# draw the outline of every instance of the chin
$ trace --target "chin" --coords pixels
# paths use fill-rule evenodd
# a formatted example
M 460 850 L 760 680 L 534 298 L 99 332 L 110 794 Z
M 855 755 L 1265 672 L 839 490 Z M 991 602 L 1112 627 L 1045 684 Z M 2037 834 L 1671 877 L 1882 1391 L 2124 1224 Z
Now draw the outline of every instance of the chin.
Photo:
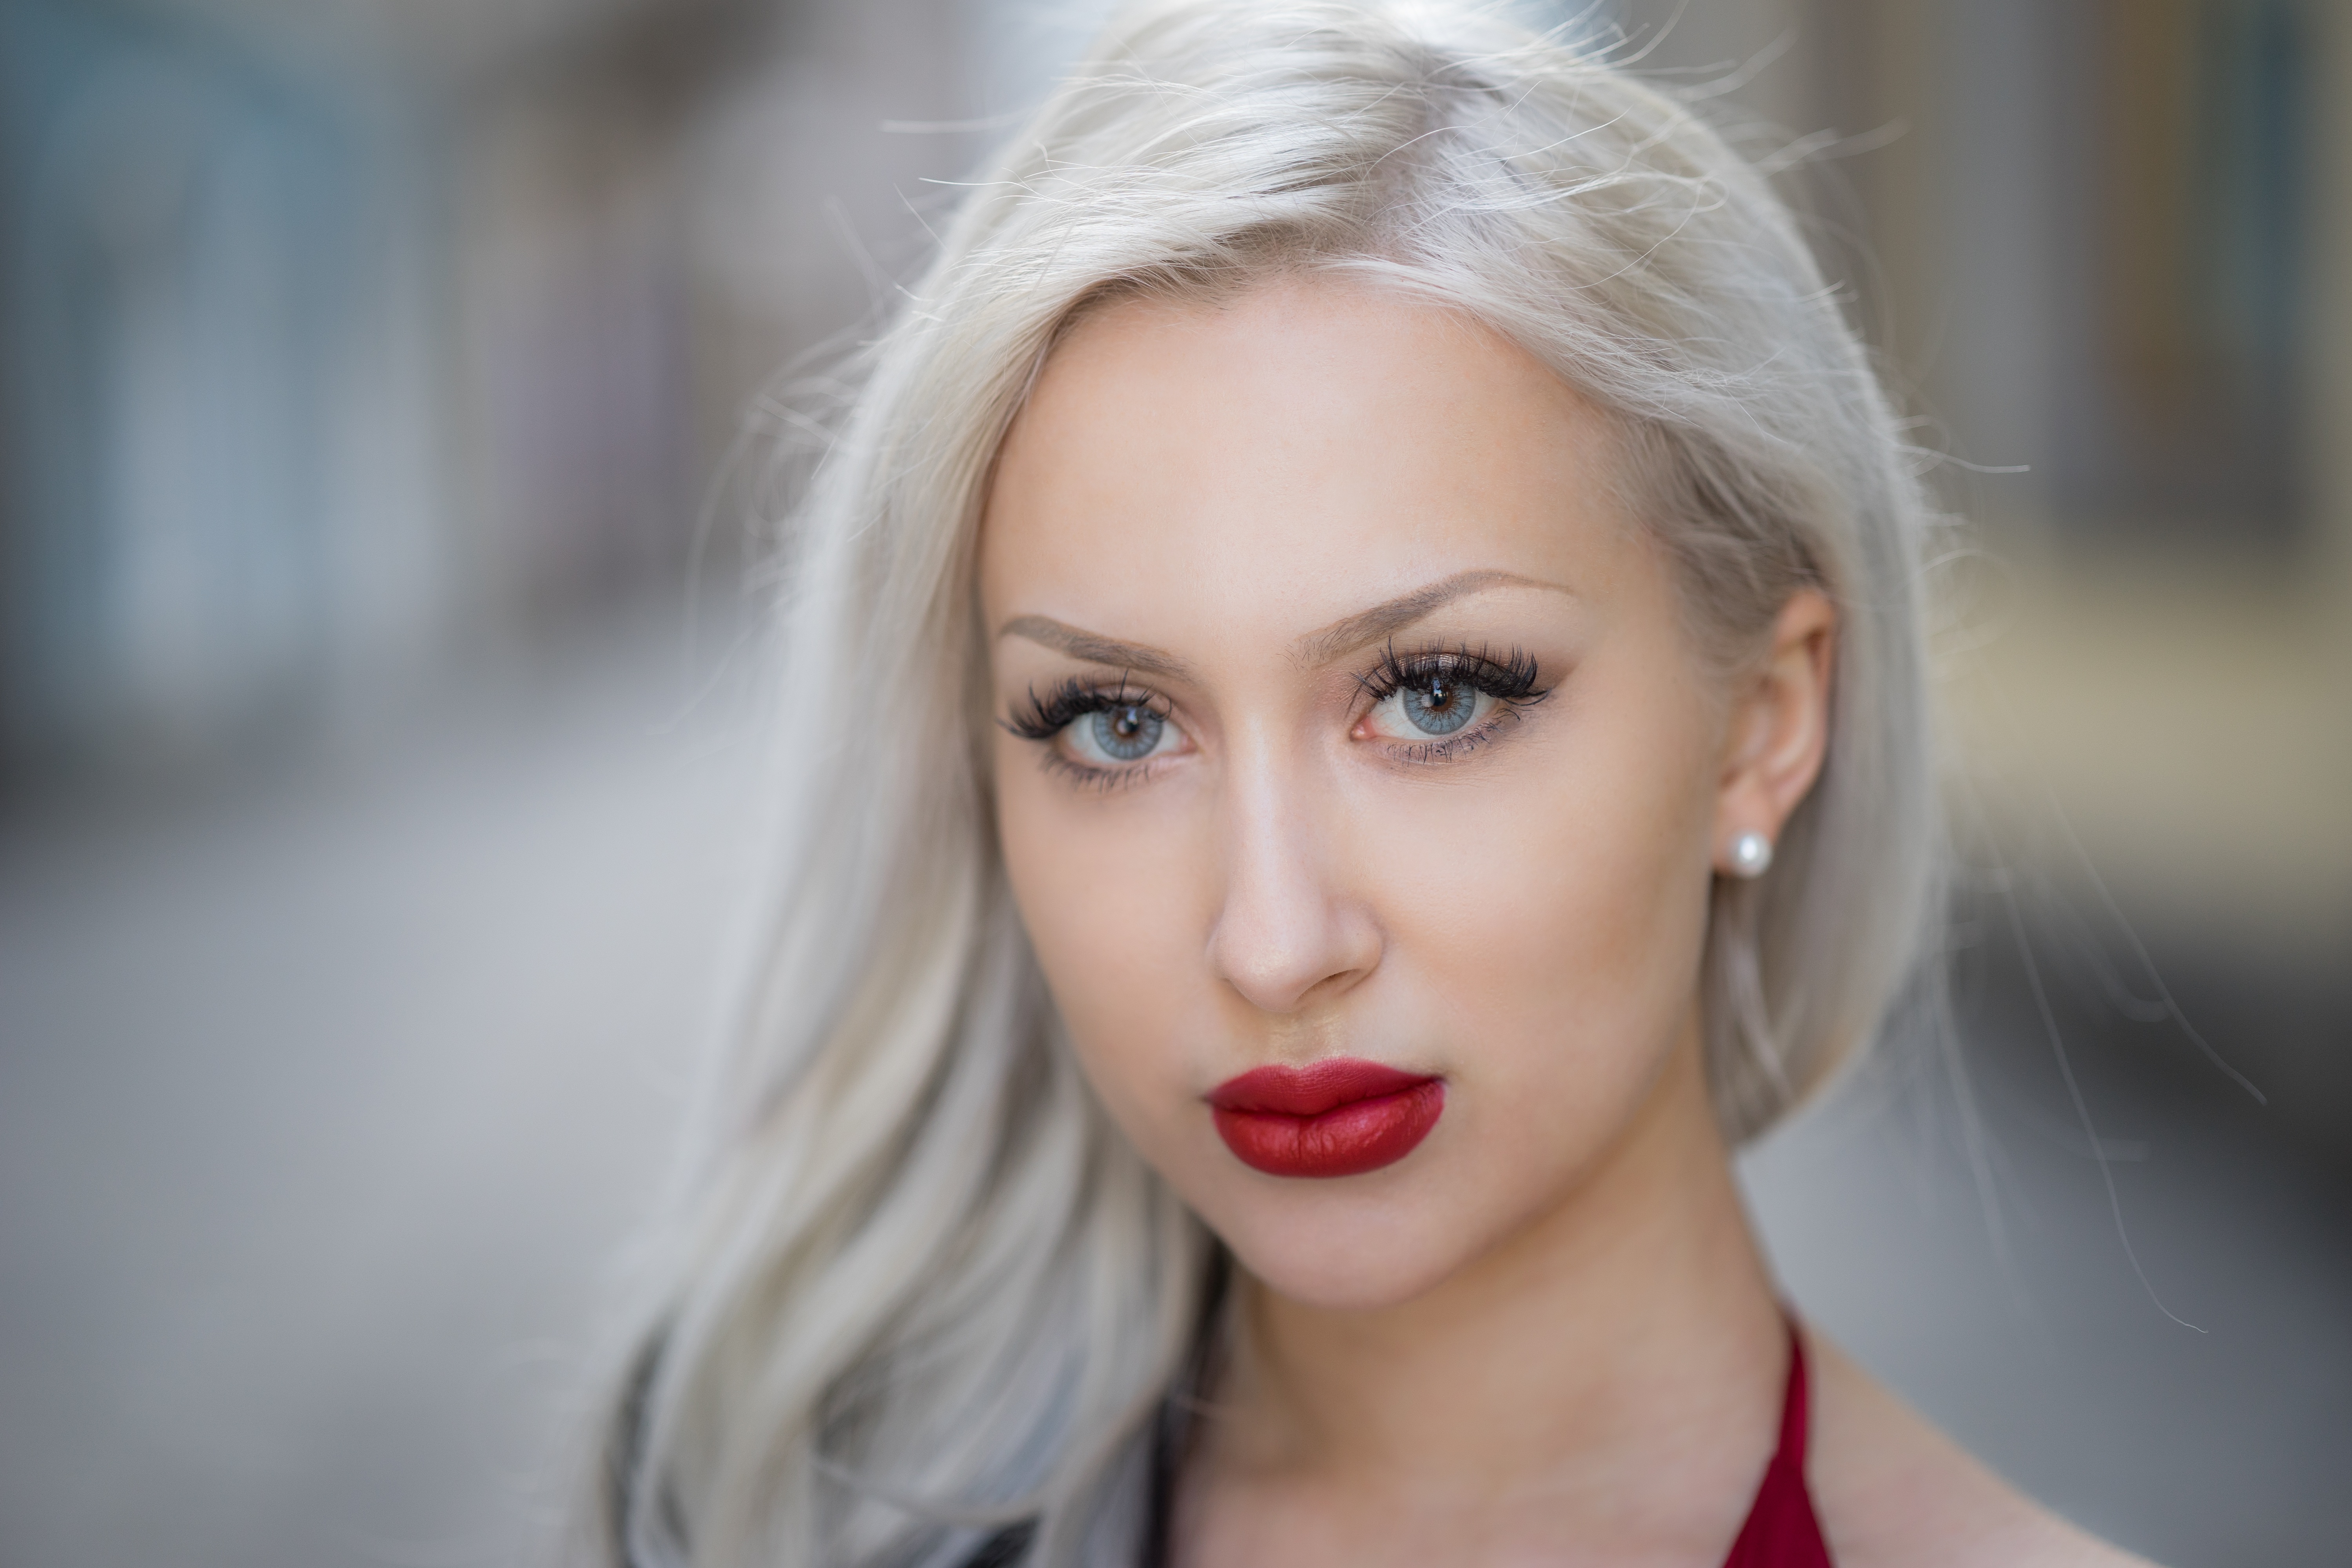
M 1302 1193 L 1279 1194 L 1279 1214 L 1244 1195 L 1209 1223 L 1249 1274 L 1276 1294 L 1300 1305 L 1330 1311 L 1366 1311 L 1395 1307 L 1421 1296 L 1457 1272 L 1476 1251 L 1471 1226 L 1388 1199 L 1369 1202 L 1354 1194 Z

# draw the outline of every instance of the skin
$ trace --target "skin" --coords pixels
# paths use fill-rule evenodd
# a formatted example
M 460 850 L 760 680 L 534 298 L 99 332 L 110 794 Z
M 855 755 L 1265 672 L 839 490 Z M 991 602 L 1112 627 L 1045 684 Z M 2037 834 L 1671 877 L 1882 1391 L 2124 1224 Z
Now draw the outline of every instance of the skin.
M 1835 613 L 1819 593 L 1795 593 L 1734 679 L 1709 674 L 1685 635 L 1670 565 L 1617 496 L 1608 420 L 1517 346 L 1462 317 L 1349 283 L 1290 279 L 1216 305 L 1125 300 L 1080 321 L 1053 354 L 1001 451 L 982 527 L 978 578 L 1000 720 L 1073 680 L 1164 715 L 1156 752 L 1130 764 L 1088 751 L 1087 720 L 1043 741 L 999 728 L 993 759 L 1002 845 L 1017 901 L 1090 1085 L 1134 1146 L 1230 1247 L 1240 1266 L 1233 1342 L 1180 1483 L 1175 1549 L 1181 1563 L 1719 1563 L 1774 1444 L 1787 1360 L 1779 1300 L 1739 1200 L 1700 1069 L 1699 967 L 1710 887 L 1741 831 L 1775 836 L 1817 777 L 1826 744 Z M 2019 1498 L 1817 1342 L 1812 1490 L 1841 1564 L 2127 1563 Z M 1427 1141 L 1396 1165 L 1344 1179 L 1286 1179 L 1249 1170 L 1218 1139 L 1202 1094 L 1246 1068 L 1346 1054 L 1444 1079 L 1445 1111 Z M 1367 687 L 1387 649 L 1533 659 L 1537 689 L 1436 742 Z

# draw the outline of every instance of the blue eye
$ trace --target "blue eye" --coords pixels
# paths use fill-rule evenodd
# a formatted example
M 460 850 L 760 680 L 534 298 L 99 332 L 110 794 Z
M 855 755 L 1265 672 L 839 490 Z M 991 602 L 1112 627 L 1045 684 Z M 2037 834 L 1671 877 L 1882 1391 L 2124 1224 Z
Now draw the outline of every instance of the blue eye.
M 1357 733 L 1362 738 L 1407 742 L 1402 760 L 1435 763 L 1492 740 L 1496 727 L 1545 698 L 1535 660 L 1515 647 L 1498 658 L 1484 647 L 1464 647 L 1400 655 L 1393 647 L 1384 650 L 1379 665 L 1359 680 L 1375 700 Z
M 1119 762 L 1134 762 L 1149 756 L 1158 748 L 1165 728 L 1165 720 L 1141 703 L 1124 703 L 1097 710 L 1081 721 L 1094 745 L 1103 756 Z
M 1186 751 L 1186 735 L 1163 701 L 1124 684 L 1113 691 L 1073 676 L 1044 693 L 1034 689 L 1002 724 L 1016 736 L 1047 744 L 1049 764 L 1066 765 L 1094 780 L 1114 775 L 1123 780 L 1143 777 L 1146 770 L 1134 766 Z
M 1400 705 L 1406 719 L 1418 731 L 1433 736 L 1450 733 L 1462 728 L 1478 709 L 1478 688 L 1447 675 L 1425 678 L 1421 683 L 1399 689 Z

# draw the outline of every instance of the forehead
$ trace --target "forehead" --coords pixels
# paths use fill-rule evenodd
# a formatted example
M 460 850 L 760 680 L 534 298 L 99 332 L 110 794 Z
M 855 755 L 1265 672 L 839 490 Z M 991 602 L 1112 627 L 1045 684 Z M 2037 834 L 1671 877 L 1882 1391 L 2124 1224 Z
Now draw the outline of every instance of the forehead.
M 982 531 L 982 588 L 991 612 L 1118 619 L 1121 636 L 1169 635 L 1184 606 L 1212 601 L 1310 623 L 1465 569 L 1495 570 L 1591 588 L 1621 568 L 1629 544 L 1612 483 L 1613 428 L 1601 412 L 1517 345 L 1464 314 L 1360 283 L 1307 277 L 1271 283 L 1218 303 L 1124 298 L 1087 314 L 1050 356 L 1001 454 Z

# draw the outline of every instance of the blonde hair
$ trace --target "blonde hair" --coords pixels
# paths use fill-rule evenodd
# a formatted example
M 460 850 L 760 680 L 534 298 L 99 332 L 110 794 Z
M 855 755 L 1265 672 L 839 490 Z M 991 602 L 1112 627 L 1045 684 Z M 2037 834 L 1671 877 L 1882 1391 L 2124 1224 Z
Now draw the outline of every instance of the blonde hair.
M 994 452 L 1046 352 L 1076 310 L 1117 289 L 1196 296 L 1282 273 L 1332 273 L 1467 313 L 1517 342 L 1615 417 L 1631 500 L 1677 563 L 1693 635 L 1728 664 L 1750 656 L 1792 590 L 1818 584 L 1840 612 L 1832 732 L 1822 778 L 1786 826 L 1768 876 L 1716 887 L 1704 975 L 1710 1087 L 1727 1132 L 1750 1138 L 1796 1105 L 1876 1027 L 1910 964 L 1934 895 L 1934 831 L 1916 577 L 1928 517 L 1887 401 L 1785 204 L 1686 104 L 1558 36 L 1535 36 L 1481 8 L 1331 0 L 1175 0 L 1128 12 L 975 186 L 900 317 L 869 351 L 863 387 L 809 483 L 785 582 L 780 693 L 792 748 L 778 767 L 772 913 L 717 1091 L 704 1165 L 613 1429 L 604 1557 L 646 1565 L 1134 1562 L 1153 1526 L 1155 1426 L 1202 1331 L 1217 1248 L 1109 1123 L 1075 1069 L 1008 893 L 992 825 L 971 567 L 977 519 Z

